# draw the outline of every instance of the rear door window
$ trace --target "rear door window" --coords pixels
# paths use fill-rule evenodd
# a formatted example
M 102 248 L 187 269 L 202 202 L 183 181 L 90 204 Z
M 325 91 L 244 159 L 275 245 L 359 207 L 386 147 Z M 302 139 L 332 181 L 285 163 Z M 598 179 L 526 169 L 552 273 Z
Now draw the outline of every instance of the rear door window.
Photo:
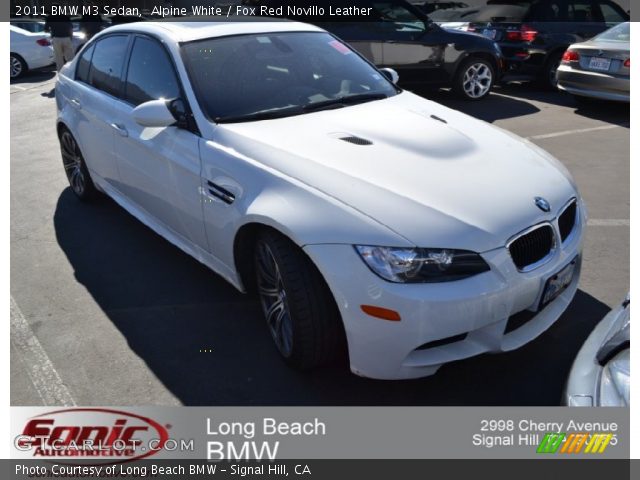
M 603 22 L 602 14 L 597 2 L 588 0 L 569 0 L 567 13 L 568 21 L 579 22 Z

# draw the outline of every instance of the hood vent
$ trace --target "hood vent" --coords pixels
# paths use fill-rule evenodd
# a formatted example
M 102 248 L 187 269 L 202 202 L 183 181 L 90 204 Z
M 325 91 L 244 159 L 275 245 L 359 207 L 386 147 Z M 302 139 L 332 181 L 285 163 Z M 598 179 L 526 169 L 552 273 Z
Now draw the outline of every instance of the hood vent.
M 371 145 L 374 143 L 370 141 L 359 137 L 353 136 L 346 136 L 344 137 L 338 137 L 343 141 L 357 145 L 364 146 Z

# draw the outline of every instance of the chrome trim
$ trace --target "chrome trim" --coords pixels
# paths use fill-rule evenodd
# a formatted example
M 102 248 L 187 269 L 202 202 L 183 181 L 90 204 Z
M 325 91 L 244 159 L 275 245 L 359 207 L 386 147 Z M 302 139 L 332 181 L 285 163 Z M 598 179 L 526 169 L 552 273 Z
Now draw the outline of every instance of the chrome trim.
M 518 233 L 509 239 L 506 244 L 506 247 L 508 254 L 517 270 L 522 273 L 526 273 L 534 270 L 549 262 L 555 255 L 557 248 L 557 230 L 551 222 L 545 221 L 532 226 Z M 521 269 L 515 263 L 511 254 L 510 248 L 513 243 L 521 237 L 543 227 L 550 227 L 552 234 L 552 245 L 548 254 L 540 260 Z

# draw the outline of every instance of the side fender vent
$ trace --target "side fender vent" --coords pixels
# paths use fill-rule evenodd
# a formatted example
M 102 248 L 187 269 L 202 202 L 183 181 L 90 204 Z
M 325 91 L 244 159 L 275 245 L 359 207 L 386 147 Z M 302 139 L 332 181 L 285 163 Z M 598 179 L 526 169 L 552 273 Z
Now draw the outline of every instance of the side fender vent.
M 357 145 L 364 146 L 371 145 L 374 143 L 370 141 L 363 138 L 358 137 L 354 136 L 346 136 L 344 137 L 340 137 L 340 140 Z

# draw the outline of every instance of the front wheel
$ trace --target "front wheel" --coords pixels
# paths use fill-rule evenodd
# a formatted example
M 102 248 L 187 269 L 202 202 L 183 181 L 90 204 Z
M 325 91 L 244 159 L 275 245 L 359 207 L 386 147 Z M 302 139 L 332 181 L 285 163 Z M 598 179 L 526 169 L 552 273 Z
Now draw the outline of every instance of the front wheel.
M 288 364 L 299 369 L 306 369 L 322 365 L 340 358 L 345 349 L 344 333 L 339 312 L 332 295 L 318 270 L 300 248 L 285 237 L 275 232 L 267 231 L 260 235 L 257 241 L 255 251 L 255 265 L 258 294 L 270 333 L 279 352 Z
M 93 182 L 77 142 L 69 130 L 65 128 L 61 131 L 59 139 L 64 169 L 71 188 L 74 193 L 80 200 L 87 201 L 93 199 L 97 194 L 97 190 Z
M 489 94 L 493 86 L 495 79 L 495 70 L 491 62 L 482 58 L 474 57 L 465 60 L 459 69 L 454 80 L 453 88 L 456 94 L 462 98 L 468 100 L 480 100 Z

